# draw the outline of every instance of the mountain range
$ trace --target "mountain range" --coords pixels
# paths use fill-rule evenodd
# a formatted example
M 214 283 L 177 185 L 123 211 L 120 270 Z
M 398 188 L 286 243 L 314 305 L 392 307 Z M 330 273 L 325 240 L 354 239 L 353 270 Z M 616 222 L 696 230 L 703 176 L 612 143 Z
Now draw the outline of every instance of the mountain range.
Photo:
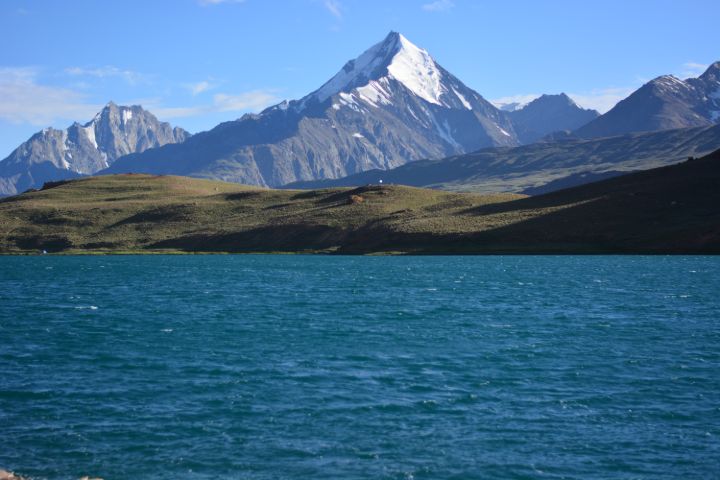
M 651 131 L 712 125 L 720 120 L 720 62 L 714 62 L 700 77 L 681 80 L 671 75 L 660 76 L 645 84 L 606 113 L 573 132 L 578 136 L 588 138 L 620 135 L 631 132 Z
M 108 169 L 105 173 L 138 172 L 161 174 L 178 174 L 265 186 L 277 187 L 294 181 L 341 177 L 372 169 L 387 169 L 425 158 L 441 158 L 492 146 L 516 146 L 531 141 L 556 129 L 574 128 L 597 115 L 577 106 L 564 95 L 543 97 L 521 111 L 510 113 L 501 111 L 442 67 L 424 50 L 413 44 L 399 33 L 391 32 L 385 39 L 346 64 L 336 75 L 318 89 L 298 101 L 285 102 L 267 109 L 258 115 L 247 115 L 236 121 L 224 123 L 179 145 L 173 145 L 126 157 Z
M 714 126 L 628 134 L 622 136 L 593 139 L 573 139 L 555 142 L 542 142 L 514 148 L 488 148 L 471 153 L 438 160 L 422 160 L 389 170 L 372 170 L 343 178 L 289 184 L 285 188 L 327 188 L 386 183 L 459 191 L 494 192 L 511 192 L 537 194 L 586 183 L 621 174 L 673 164 L 691 157 L 702 156 L 720 148 L 720 124 Z
M 35 134 L 0 162 L 0 195 L 13 195 L 31 188 L 37 188 L 47 181 L 54 181 L 93 174 L 110 166 L 119 158 L 130 153 L 139 152 L 170 143 L 182 142 L 191 137 L 189 133 L 178 127 L 173 128 L 167 123 L 158 121 L 156 117 L 139 106 L 119 106 L 110 101 L 91 121 L 84 124 L 75 123 L 63 130 L 47 128 Z
M 668 75 L 653 79 L 603 115 L 580 107 L 565 94 L 544 95 L 525 105 L 497 108 L 438 64 L 429 53 L 395 31 L 350 62 L 321 87 L 299 100 L 287 101 L 195 135 L 163 123 L 139 106 L 118 106 L 111 102 L 91 121 L 83 125 L 76 123 L 64 130 L 46 129 L 38 133 L 0 162 L 0 195 L 12 195 L 45 182 L 85 175 L 135 172 L 191 176 L 269 187 L 289 185 L 348 184 L 379 176 L 378 171 L 390 171 L 384 177 L 393 181 L 427 185 L 443 188 L 494 190 L 502 186 L 514 191 L 546 188 L 538 182 L 558 182 L 555 186 L 630 170 L 661 165 L 682 156 L 706 153 L 715 147 L 715 130 L 699 133 L 691 128 L 708 128 L 720 120 L 720 61 L 712 65 L 700 77 L 683 80 Z M 675 132 L 653 137 L 637 136 L 636 132 L 670 131 Z M 710 138 L 704 145 L 697 138 Z

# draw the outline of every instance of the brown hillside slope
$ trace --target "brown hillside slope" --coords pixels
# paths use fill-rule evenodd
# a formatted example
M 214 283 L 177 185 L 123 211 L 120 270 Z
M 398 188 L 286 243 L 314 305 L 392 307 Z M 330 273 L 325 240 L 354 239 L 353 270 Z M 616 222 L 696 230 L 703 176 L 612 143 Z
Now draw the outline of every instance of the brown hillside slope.
M 536 197 L 500 194 L 486 195 L 454 193 L 397 186 L 368 186 L 355 189 L 334 189 L 307 191 L 269 190 L 219 182 L 167 176 L 131 175 L 105 176 L 77 180 L 0 201 L 0 253 L 23 253 L 40 251 L 73 253 L 156 252 L 317 252 L 354 253 L 399 252 L 422 253 L 720 253 L 720 152 L 706 157 L 673 166 L 650 170 Z

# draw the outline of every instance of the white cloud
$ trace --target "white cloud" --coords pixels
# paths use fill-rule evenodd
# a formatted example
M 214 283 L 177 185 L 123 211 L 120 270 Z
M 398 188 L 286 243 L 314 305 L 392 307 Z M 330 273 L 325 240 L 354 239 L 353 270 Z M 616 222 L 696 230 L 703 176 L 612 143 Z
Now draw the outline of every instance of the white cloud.
M 693 62 L 687 62 L 683 64 L 682 69 L 678 76 L 685 79 L 686 78 L 697 77 L 706 71 L 709 66 L 710 65 Z
M 505 106 L 509 106 L 515 104 L 524 105 L 534 100 L 540 96 L 540 94 L 517 94 L 519 95 L 506 96 L 491 100 L 490 101 L 492 104 L 501 109 Z
M 17 124 L 29 124 L 42 127 L 52 125 L 56 125 L 60 122 L 85 121 L 91 119 L 105 104 L 90 102 L 84 93 L 71 88 L 40 84 L 38 80 L 39 69 L 24 67 L 17 68 L 9 67 L 0 67 L 0 120 Z M 237 94 L 219 93 L 213 95 L 211 104 L 185 107 L 163 107 L 161 98 L 153 98 L 133 101 L 132 104 L 142 104 L 159 117 L 166 119 L 199 116 L 221 112 L 234 112 L 257 111 L 281 101 L 273 90 L 254 90 Z M 194 86 L 200 90 L 211 87 L 200 82 Z
M 73 67 L 69 67 L 64 70 L 66 74 L 77 76 L 87 76 L 101 78 L 120 77 L 130 84 L 134 85 L 147 79 L 146 75 L 131 70 L 123 69 L 113 66 L 104 66 L 102 67 L 93 68 Z
M 210 112 L 209 108 L 204 106 L 198 107 L 163 107 L 158 104 L 148 103 L 147 102 L 142 106 L 146 109 L 150 111 L 160 119 L 162 120 L 166 120 L 178 118 L 191 117 L 199 116 Z
M 42 85 L 37 82 L 38 69 L 26 68 L 0 67 L 0 119 L 19 124 L 25 123 L 40 126 L 46 126 L 62 120 L 72 121 L 89 119 L 99 111 L 103 105 L 88 102 L 83 94 L 71 89 L 61 87 Z
M 456 6 L 452 0 L 436 0 L 429 3 L 423 4 L 421 8 L 426 11 L 435 12 L 446 11 Z
M 604 113 L 611 109 L 620 101 L 624 99 L 637 89 L 637 87 L 613 87 L 609 88 L 595 89 L 588 92 L 574 93 L 566 94 L 575 101 L 580 106 L 584 108 L 594 109 L 602 113 Z
M 160 118 L 167 119 L 198 116 L 208 114 L 220 112 L 232 112 L 257 111 L 279 102 L 280 100 L 272 91 L 264 90 L 256 90 L 237 94 L 233 94 L 219 93 L 214 95 L 212 104 L 208 105 L 203 105 L 183 107 L 163 107 L 159 105 L 148 105 L 148 108 Z
M 334 16 L 339 19 L 341 19 L 343 15 L 342 12 L 342 6 L 338 0 L 325 0 L 324 3 L 325 8 Z
M 206 91 L 211 89 L 216 86 L 208 81 L 202 81 L 196 83 L 183 85 L 191 92 L 193 96 L 195 96 Z
M 256 90 L 235 95 L 225 94 L 217 94 L 213 96 L 213 105 L 216 110 L 221 112 L 232 111 L 254 110 L 263 108 L 280 101 L 273 93 L 261 90 Z

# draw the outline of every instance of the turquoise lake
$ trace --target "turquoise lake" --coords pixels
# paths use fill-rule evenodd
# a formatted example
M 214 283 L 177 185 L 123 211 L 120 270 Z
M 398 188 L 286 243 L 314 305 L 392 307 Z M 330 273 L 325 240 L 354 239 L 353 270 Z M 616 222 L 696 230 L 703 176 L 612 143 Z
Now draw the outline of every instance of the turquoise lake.
M 0 257 L 0 467 L 37 479 L 76 479 L 83 475 L 123 479 L 720 479 L 720 257 L 546 256 L 436 257 L 245 256 Z

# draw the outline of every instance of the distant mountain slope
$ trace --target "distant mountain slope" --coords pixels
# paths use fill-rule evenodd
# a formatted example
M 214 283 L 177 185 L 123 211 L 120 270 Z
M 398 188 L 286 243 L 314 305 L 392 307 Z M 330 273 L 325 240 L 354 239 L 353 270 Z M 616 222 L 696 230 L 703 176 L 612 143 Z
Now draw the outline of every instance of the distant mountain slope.
M 509 115 L 513 123 L 515 131 L 521 143 L 526 144 L 532 143 L 554 132 L 570 130 L 574 130 L 588 123 L 600 115 L 597 111 L 579 107 L 576 103 L 565 94 L 561 93 L 557 95 L 543 95 L 524 106 L 510 111 Z
M 309 182 L 289 184 L 286 188 L 318 188 L 375 184 L 379 182 L 462 191 L 495 192 L 520 192 L 544 186 L 551 187 L 554 181 L 556 189 L 589 181 L 602 176 L 672 164 L 691 156 L 700 156 L 720 148 L 720 125 L 710 127 L 652 132 L 589 140 L 570 140 L 552 143 L 540 143 L 514 148 L 493 148 L 440 160 L 423 160 L 387 171 L 371 171 L 336 180 Z
M 520 144 L 510 118 L 443 68 L 424 50 L 414 45 L 399 33 L 391 32 L 385 39 L 345 65 L 336 75 L 317 90 L 298 101 L 284 102 L 255 115 L 247 115 L 236 121 L 226 122 L 207 132 L 196 135 L 187 142 L 125 157 L 107 169 L 104 173 L 140 172 L 184 175 L 266 186 L 279 186 L 293 181 L 340 177 L 365 170 L 392 168 L 420 158 L 440 158 L 489 146 L 512 146 Z
M 700 77 L 681 80 L 671 75 L 664 75 L 649 82 L 620 102 L 608 112 L 575 131 L 579 137 L 593 138 L 620 135 L 632 132 L 651 131 L 704 126 L 712 125 L 720 120 L 720 62 L 715 62 Z
M 171 127 L 168 123 L 160 122 L 150 113 L 137 106 L 119 106 L 111 102 L 89 122 L 83 125 L 76 122 L 65 130 L 46 128 L 33 136 L 0 162 L 0 195 L 12 195 L 30 188 L 40 187 L 45 182 L 92 174 L 109 166 L 118 158 L 129 153 L 138 152 L 170 143 L 182 142 L 190 136 L 185 130 Z
M 313 252 L 338 253 L 408 252 L 417 253 L 720 253 L 720 152 L 704 158 L 530 198 L 504 194 L 485 195 L 453 193 L 400 186 L 367 186 L 358 188 L 311 191 L 278 191 L 183 177 L 139 175 L 118 175 L 83 178 L 0 201 L 0 253 L 40 252 L 159 252 L 163 251 L 218 252 Z

